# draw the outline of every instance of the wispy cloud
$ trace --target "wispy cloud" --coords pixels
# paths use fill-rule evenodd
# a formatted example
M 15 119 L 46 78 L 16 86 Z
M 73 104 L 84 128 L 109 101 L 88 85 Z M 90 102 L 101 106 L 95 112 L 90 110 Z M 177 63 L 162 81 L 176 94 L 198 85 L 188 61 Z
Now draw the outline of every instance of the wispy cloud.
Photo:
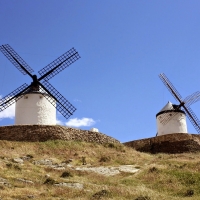
M 5 119 L 3 118 L 8 118 L 13 119 L 15 116 L 15 103 L 13 104 L 1 112 L 0 113 L 0 120 Z M 2 96 L 1 94 L 0 97 L 0 101 L 1 103 Z M 8 96 L 6 100 L 8 100 L 12 97 L 10 96 L 9 98 Z
M 60 121 L 62 120 L 56 119 L 56 124 L 59 125 L 64 125 L 64 122 Z
M 82 101 L 78 99 L 74 99 L 75 102 L 82 102 Z
M 0 120 L 6 118 L 8 118 L 13 119 L 15 116 L 15 104 L 12 105 L 1 112 L 0 113 Z
M 76 127 L 87 126 L 91 126 L 95 124 L 96 122 L 91 118 L 81 118 L 83 119 L 73 118 L 75 119 L 71 119 L 67 122 L 66 123 L 67 126 Z

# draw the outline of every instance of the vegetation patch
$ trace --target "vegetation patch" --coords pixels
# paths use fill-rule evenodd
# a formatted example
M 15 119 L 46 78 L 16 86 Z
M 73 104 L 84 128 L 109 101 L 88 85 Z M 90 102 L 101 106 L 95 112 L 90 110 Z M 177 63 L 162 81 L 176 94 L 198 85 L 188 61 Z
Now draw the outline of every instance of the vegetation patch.
M 192 153 L 171 155 L 167 154 L 157 154 L 153 155 L 145 153 L 138 152 L 131 148 L 118 144 L 113 144 L 102 145 L 90 143 L 74 141 L 61 141 L 36 142 L 16 142 L 0 141 L 0 151 L 1 155 L 0 160 L 1 166 L 0 175 L 2 184 L 0 188 L 1 194 L 1 199 L 29 199 L 33 196 L 37 199 L 73 199 L 77 200 L 100 199 L 131 200 L 178 200 L 182 199 L 189 200 L 200 200 L 200 153 Z M 108 176 L 92 171 L 86 171 L 76 170 L 84 168 L 104 170 L 106 169 L 111 170 L 117 169 L 122 165 L 137 166 L 140 170 L 136 173 L 121 172 Z M 47 165 L 38 164 L 34 164 L 35 162 L 48 160 L 53 162 Z M 20 158 L 24 161 L 23 164 L 11 162 L 15 158 Z M 59 169 L 50 168 L 48 165 L 63 166 Z M 80 189 L 71 186 L 77 184 L 85 186 Z M 31 180 L 33 183 L 29 185 L 27 180 Z M 16 181 L 18 180 L 25 180 L 24 182 Z M 85 161 L 81 159 L 85 156 Z M 87 165 L 83 166 L 84 161 Z
M 98 192 L 93 195 L 92 198 L 96 200 L 102 199 L 104 197 L 108 197 L 109 196 L 109 192 L 106 190 L 102 190 Z
M 47 178 L 44 182 L 44 184 L 47 184 L 52 185 L 56 183 L 57 182 L 53 179 L 49 177 L 50 178 Z
M 61 176 L 63 178 L 73 177 L 73 176 L 70 172 L 66 171 L 64 171 Z
M 150 197 L 146 196 L 140 196 L 135 199 L 136 200 L 151 200 Z
M 99 162 L 108 162 L 112 159 L 108 156 L 102 156 L 99 160 Z
M 190 189 L 189 191 L 188 189 L 185 195 L 186 196 L 190 197 L 194 195 L 194 190 Z

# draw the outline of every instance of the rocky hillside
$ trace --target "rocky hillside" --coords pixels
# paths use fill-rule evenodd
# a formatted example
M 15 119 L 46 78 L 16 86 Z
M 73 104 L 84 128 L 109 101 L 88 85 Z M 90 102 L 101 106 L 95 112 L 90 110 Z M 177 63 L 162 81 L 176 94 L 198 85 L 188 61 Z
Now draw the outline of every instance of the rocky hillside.
M 0 200 L 6 200 L 13 199 L 17 200 L 36 199 L 40 199 L 51 200 L 49 199 L 62 200 L 75 199 L 79 200 L 114 199 L 121 200 L 125 199 L 132 200 L 177 200 L 181 199 L 188 200 L 200 200 L 200 153 L 170 154 L 151 154 L 138 152 L 133 149 L 118 143 L 112 143 L 102 144 L 72 141 L 63 141 L 59 140 L 40 142 L 17 142 L 0 140 Z

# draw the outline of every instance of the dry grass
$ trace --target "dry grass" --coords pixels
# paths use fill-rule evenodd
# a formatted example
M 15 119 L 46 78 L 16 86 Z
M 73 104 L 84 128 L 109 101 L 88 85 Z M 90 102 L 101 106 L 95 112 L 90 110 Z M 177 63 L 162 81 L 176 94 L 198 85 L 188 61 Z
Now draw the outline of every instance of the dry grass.
M 147 197 L 151 200 L 173 200 L 186 199 L 195 200 L 200 199 L 200 153 L 192 153 L 172 155 L 164 154 L 160 154 L 152 155 L 144 153 L 139 153 L 132 149 L 119 144 L 111 144 L 101 145 L 89 143 L 70 141 L 51 141 L 39 143 L 17 142 L 0 141 L 0 177 L 6 179 L 9 184 L 0 184 L 0 198 L 4 200 L 15 199 L 30 199 L 34 196 L 34 199 L 53 199 L 57 200 L 72 199 L 82 200 L 91 199 L 114 199 L 118 200 L 129 199 L 135 200 L 143 197 Z M 83 156 L 87 166 L 95 167 L 104 166 L 134 165 L 141 170 L 135 174 L 124 172 L 114 176 L 105 176 L 92 172 L 77 171 L 72 168 L 67 168 L 62 171 L 56 170 L 44 165 L 34 165 L 32 161 L 37 161 L 43 159 L 50 159 L 55 163 L 67 162 L 71 159 L 70 164 L 74 167 L 83 166 Z M 79 183 L 83 184 L 83 189 L 77 189 L 65 187 L 59 187 L 52 184 L 44 184 L 48 176 L 57 183 L 65 182 L 68 183 Z M 13 162 L 13 159 L 29 155 L 30 160 L 25 160 L 23 164 Z M 33 184 L 21 182 L 16 178 L 21 178 L 33 181 Z M 63 172 L 68 175 L 63 177 Z

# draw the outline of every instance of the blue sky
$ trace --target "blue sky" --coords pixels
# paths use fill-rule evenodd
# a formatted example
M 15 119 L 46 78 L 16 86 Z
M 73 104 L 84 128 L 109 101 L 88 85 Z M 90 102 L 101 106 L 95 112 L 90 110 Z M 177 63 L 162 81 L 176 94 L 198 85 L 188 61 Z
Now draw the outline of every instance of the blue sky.
M 79 128 L 83 129 L 98 128 L 100 132 L 116 138 L 122 142 L 155 136 L 157 131 L 155 114 L 169 101 L 177 103 L 157 76 L 164 71 L 183 98 L 199 90 L 200 42 L 200 1 L 178 0 L 174 1 L 156 0 L 149 1 L 117 0 L 72 0 L 50 0 L 46 1 L 42 0 L 29 1 L 25 0 L 0 0 L 0 45 L 9 44 L 36 72 L 73 47 L 79 52 L 81 58 L 49 81 L 49 82 L 78 109 L 71 118 L 67 120 L 57 113 L 58 120 L 64 124 L 71 122 L 81 123 Z M 23 76 L 8 60 L 1 52 L 0 57 L 0 95 L 5 96 L 24 83 L 30 83 L 31 79 L 27 76 Z M 12 108 L 0 115 L 0 126 L 14 124 Z M 190 107 L 200 119 L 200 101 Z M 195 134 L 196 131 L 188 120 L 188 131 Z

